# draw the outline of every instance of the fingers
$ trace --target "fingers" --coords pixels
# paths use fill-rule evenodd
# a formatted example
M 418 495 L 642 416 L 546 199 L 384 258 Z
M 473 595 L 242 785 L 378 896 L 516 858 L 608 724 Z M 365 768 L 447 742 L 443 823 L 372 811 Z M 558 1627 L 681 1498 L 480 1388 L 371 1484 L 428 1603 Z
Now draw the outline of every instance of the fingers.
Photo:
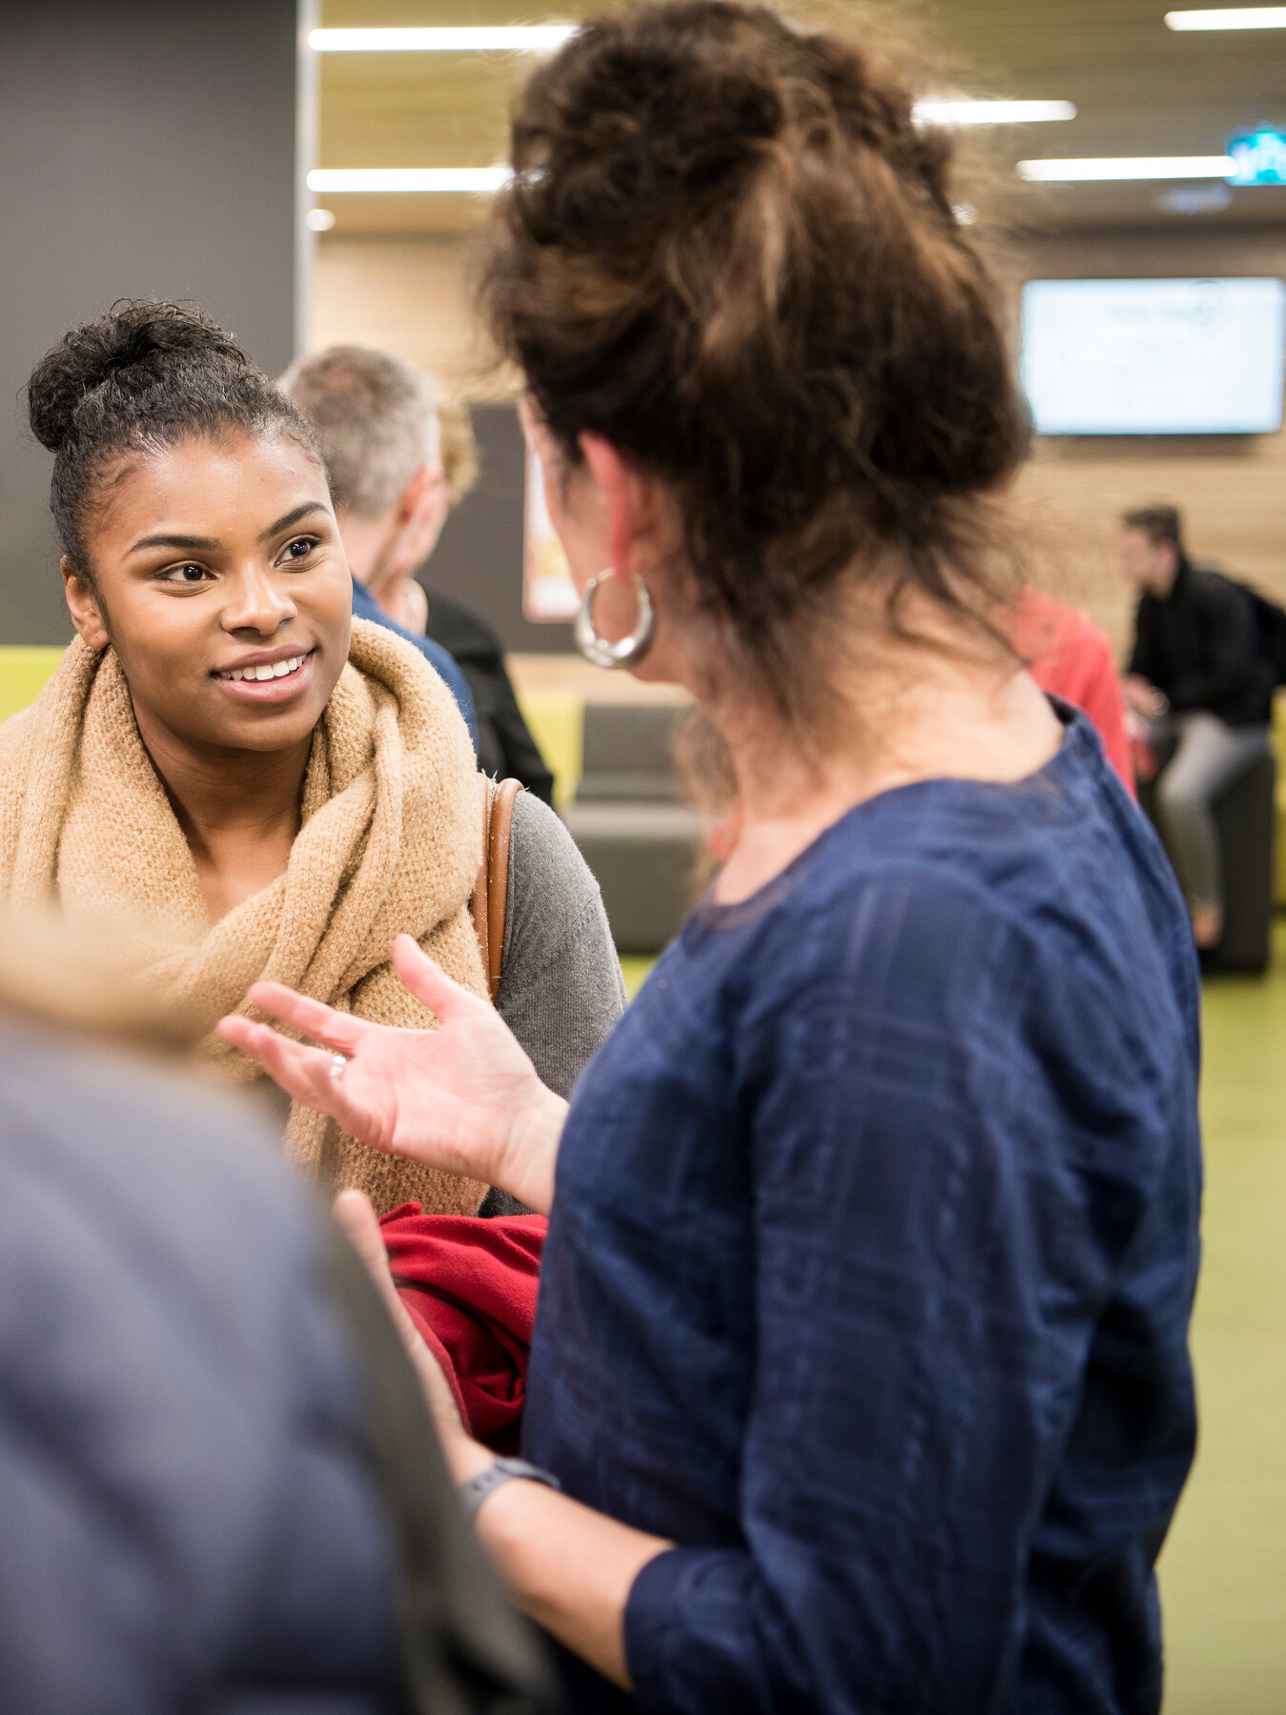
M 394 941 L 391 954 L 394 968 L 406 989 L 433 1012 L 443 1025 L 450 1017 L 468 1011 L 479 1004 L 477 997 L 448 977 L 441 967 L 425 954 L 409 934 L 401 934 Z
M 263 1012 L 313 1041 L 349 1055 L 355 1050 L 363 1029 L 361 1022 L 322 1003 L 299 994 L 286 986 L 273 982 L 254 983 L 248 992 L 248 999 Z
M 399 1297 L 393 1281 L 383 1236 L 374 1210 L 366 1194 L 353 1188 L 339 1192 L 332 1206 L 334 1219 L 367 1271 L 390 1316 L 407 1355 L 417 1373 L 428 1407 L 442 1434 L 462 1433 L 464 1403 L 447 1379 Z
M 229 1015 L 216 1026 L 216 1035 L 260 1064 L 280 1087 L 293 1097 L 328 1114 L 339 1115 L 341 1106 L 331 1053 L 326 1050 L 309 1047 L 286 1038 L 270 1027 L 247 1019 L 240 1015 Z
M 376 1214 L 367 1194 L 355 1189 L 346 1189 L 339 1193 L 333 1203 L 334 1218 L 371 1277 L 382 1297 L 391 1305 L 398 1302 L 388 1262 L 387 1251 Z

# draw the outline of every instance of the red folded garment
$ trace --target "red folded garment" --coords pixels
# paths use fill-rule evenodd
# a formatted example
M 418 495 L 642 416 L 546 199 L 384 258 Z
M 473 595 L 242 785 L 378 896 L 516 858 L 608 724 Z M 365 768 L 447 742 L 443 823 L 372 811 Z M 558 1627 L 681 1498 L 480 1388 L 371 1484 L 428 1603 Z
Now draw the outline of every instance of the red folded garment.
M 547 1220 L 541 1215 L 486 1218 L 421 1215 L 419 1203 L 408 1203 L 388 1212 L 380 1223 L 400 1299 L 447 1375 L 466 1426 L 480 1440 L 498 1454 L 518 1451 L 528 1363 Z

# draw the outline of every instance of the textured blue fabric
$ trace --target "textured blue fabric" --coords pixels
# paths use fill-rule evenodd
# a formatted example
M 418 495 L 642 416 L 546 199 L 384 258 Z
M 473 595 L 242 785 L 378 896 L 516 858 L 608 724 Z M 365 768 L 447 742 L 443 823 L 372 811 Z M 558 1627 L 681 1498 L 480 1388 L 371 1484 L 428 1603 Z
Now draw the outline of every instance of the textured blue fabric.
M 579 1085 L 564 1136 L 528 1393 L 524 1452 L 588 1505 L 678 1544 L 639 1575 L 626 1610 L 626 1643 L 639 1709 L 685 1715 L 1154 1715 L 1160 1704 L 1160 1632 L 1153 1564 L 1194 1453 L 1195 1414 L 1187 1335 L 1199 1251 L 1198 988 L 1186 913 L 1157 841 L 1108 766 L 1088 724 L 1062 710 L 1069 727 L 1052 764 L 1016 787 L 935 781 L 888 793 L 848 813 L 753 902 L 696 912 Z M 601 1715 L 636 1705 L 569 1661 L 571 1708 Z
M 471 690 L 460 668 L 446 649 L 424 635 L 418 635 L 389 618 L 378 605 L 363 584 L 354 577 L 352 610 L 355 617 L 378 623 L 415 647 L 445 682 L 457 701 L 476 752 L 478 744 L 478 730 L 475 706 Z

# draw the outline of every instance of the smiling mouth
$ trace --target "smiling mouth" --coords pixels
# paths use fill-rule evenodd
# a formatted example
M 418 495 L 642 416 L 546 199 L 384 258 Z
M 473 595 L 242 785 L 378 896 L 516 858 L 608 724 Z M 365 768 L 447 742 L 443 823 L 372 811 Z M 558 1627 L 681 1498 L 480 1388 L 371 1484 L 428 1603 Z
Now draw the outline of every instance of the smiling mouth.
M 315 651 L 310 650 L 274 663 L 226 671 L 214 671 L 211 676 L 225 682 L 249 682 L 264 683 L 291 677 L 298 673 L 304 664 Z

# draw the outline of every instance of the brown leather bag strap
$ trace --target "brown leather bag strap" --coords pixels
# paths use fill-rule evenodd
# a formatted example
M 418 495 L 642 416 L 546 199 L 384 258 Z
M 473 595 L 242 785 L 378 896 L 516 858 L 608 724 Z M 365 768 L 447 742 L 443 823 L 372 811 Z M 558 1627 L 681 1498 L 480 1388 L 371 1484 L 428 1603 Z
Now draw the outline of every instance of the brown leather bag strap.
M 471 913 L 486 972 L 489 996 L 495 1003 L 502 983 L 507 919 L 511 835 L 514 804 L 524 785 L 511 778 L 500 782 L 487 781 L 483 811 L 483 853 L 471 903 Z

